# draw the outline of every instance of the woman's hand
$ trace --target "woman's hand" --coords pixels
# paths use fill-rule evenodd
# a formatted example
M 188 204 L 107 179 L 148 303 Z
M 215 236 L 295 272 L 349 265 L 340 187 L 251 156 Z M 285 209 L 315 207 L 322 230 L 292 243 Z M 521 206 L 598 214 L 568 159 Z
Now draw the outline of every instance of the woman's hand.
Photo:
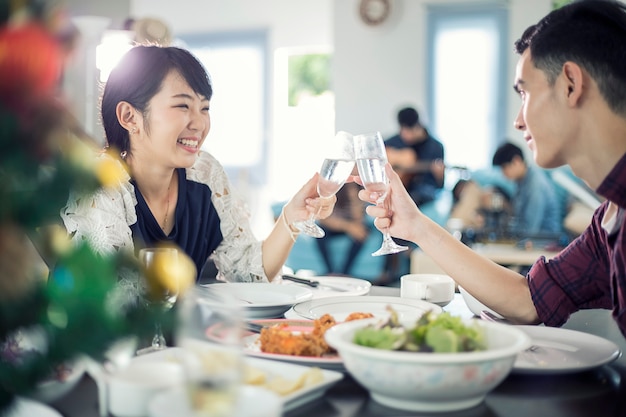
M 285 206 L 285 213 L 290 224 L 299 221 L 306 221 L 313 213 L 317 219 L 327 218 L 333 211 L 336 200 L 336 195 L 327 198 L 323 198 L 318 195 L 317 188 L 317 184 L 319 175 L 317 172 L 312 178 L 307 181 Z
M 388 228 L 389 232 L 392 236 L 415 242 L 414 238 L 416 230 L 419 226 L 419 218 L 422 214 L 408 193 L 397 173 L 392 168 L 388 162 L 385 166 L 386 175 L 389 179 L 389 190 L 387 196 L 383 205 L 377 206 L 375 200 L 379 197 L 379 193 L 371 193 L 365 189 L 359 190 L 359 198 L 363 201 L 371 203 L 366 209 L 367 214 L 376 218 L 374 224 L 378 230 L 383 231 Z M 353 180 L 362 185 L 362 180 L 356 176 Z

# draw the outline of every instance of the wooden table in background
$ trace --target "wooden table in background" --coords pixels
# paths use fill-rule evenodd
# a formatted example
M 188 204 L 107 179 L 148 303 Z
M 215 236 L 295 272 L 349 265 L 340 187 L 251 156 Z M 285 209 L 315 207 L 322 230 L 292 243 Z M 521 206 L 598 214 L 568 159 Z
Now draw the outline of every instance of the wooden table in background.
M 558 251 L 554 251 L 536 248 L 520 248 L 514 243 L 477 243 L 471 247 L 476 252 L 501 265 L 518 270 L 522 267 L 531 265 L 542 256 L 550 259 L 558 254 Z M 410 269 L 411 273 L 431 273 L 444 274 L 443 270 L 425 253 L 419 249 L 415 249 L 411 255 L 411 264 Z

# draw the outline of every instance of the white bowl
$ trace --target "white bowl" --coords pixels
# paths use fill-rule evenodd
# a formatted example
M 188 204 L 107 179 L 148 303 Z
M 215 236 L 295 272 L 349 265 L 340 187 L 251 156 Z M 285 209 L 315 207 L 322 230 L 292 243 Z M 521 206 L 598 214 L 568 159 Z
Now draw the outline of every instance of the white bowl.
M 348 372 L 362 385 L 368 389 L 373 399 L 386 406 L 409 411 L 432 412 L 443 412 L 465 409 L 475 406 L 482 402 L 487 393 L 497 386 L 510 373 L 518 352 L 523 351 L 530 346 L 531 340 L 524 332 L 514 327 L 498 323 L 482 321 L 477 323 L 484 328 L 487 347 L 485 351 L 459 353 L 431 353 L 392 351 L 378 349 L 356 345 L 353 341 L 355 331 L 379 320 L 369 319 L 349 322 L 336 325 L 329 329 L 325 336 L 327 343 L 338 351 Z
M 69 373 L 61 380 L 53 378 L 38 383 L 35 390 L 28 396 L 38 401 L 45 403 L 52 403 L 60 399 L 70 392 L 78 383 L 82 378 L 86 370 L 86 363 L 81 359 L 76 359 L 66 365 L 69 371 Z
M 465 290 L 465 289 L 460 286 L 458 286 L 459 291 L 461 294 L 467 306 L 474 315 L 480 317 L 483 310 L 488 311 L 494 315 L 499 318 L 504 318 L 502 316 L 479 301 Z

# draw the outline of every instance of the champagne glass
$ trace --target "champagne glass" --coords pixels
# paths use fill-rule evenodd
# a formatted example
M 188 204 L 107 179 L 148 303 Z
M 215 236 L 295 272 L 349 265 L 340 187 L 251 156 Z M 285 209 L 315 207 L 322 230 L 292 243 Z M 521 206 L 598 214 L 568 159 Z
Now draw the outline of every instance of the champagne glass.
M 387 162 L 386 152 L 383 140 L 379 132 L 374 132 L 354 136 L 354 149 L 357 168 L 364 187 L 367 191 L 379 195 L 375 203 L 380 206 L 383 205 L 389 189 L 389 182 L 385 172 L 385 166 Z M 383 233 L 383 241 L 380 249 L 371 254 L 377 256 L 396 253 L 408 250 L 407 246 L 399 245 L 393 241 L 387 229 Z
M 230 417 L 236 415 L 236 408 L 239 391 L 243 378 L 243 356 L 242 352 L 243 318 L 242 308 L 231 294 L 219 294 L 200 286 L 195 286 L 181 295 L 177 313 L 177 324 L 175 334 L 176 345 L 184 351 L 182 364 L 184 368 L 188 403 L 193 416 L 201 417 Z
M 168 273 L 176 270 L 176 265 L 179 261 L 179 254 L 177 248 L 165 247 L 156 247 L 152 248 L 144 248 L 139 251 L 139 259 L 144 269 L 144 273 L 145 277 L 148 281 L 149 295 L 150 302 L 158 303 L 160 308 L 166 311 L 172 308 L 176 301 L 179 291 L 178 274 Z M 157 320 L 155 323 L 155 333 L 149 348 L 143 349 L 139 353 L 145 353 L 166 348 L 167 346 L 162 330 L 161 322 Z M 162 285 L 163 279 L 167 279 L 172 285 Z M 162 277 L 165 273 L 168 277 Z
M 320 170 L 317 186 L 318 195 L 322 198 L 330 198 L 338 192 L 351 174 L 355 166 L 353 147 L 353 138 L 351 134 L 343 131 L 338 131 L 330 145 L 326 150 L 325 157 Z M 314 213 L 305 221 L 298 221 L 293 224 L 302 232 L 310 236 L 317 238 L 321 238 L 325 236 L 325 231 L 315 223 L 315 215 Z

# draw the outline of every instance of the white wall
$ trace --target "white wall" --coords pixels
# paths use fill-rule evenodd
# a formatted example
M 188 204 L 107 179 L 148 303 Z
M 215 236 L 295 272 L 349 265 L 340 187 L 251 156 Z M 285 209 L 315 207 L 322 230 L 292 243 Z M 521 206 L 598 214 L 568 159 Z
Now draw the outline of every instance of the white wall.
M 358 15 L 359 0 L 205 0 L 131 0 L 131 15 L 135 17 L 158 17 L 167 22 L 176 34 L 229 31 L 265 28 L 269 30 L 269 50 L 273 52 L 282 47 L 327 46 L 333 49 L 333 88 L 336 100 L 335 129 L 356 132 L 375 130 L 391 133 L 396 129 L 395 114 L 400 105 L 411 104 L 420 109 L 427 124 L 425 75 L 426 43 L 426 9 L 429 4 L 477 3 L 477 0 L 392 0 L 391 17 L 380 26 L 372 27 L 361 22 Z M 510 50 L 509 63 L 511 86 L 517 57 L 513 50 L 513 43 L 530 24 L 534 23 L 551 10 L 551 0 L 494 0 L 509 5 L 509 40 Z M 519 99 L 510 87 L 506 104 L 508 116 L 508 137 L 521 142 L 520 135 L 511 127 L 519 106 Z M 269 132 L 270 139 L 276 123 L 280 124 L 271 109 Z M 278 104 L 273 100 L 273 109 Z
M 366 26 L 358 18 L 357 11 L 359 0 L 343 0 L 335 2 L 333 87 L 336 95 L 336 127 L 356 132 L 361 131 L 379 130 L 384 133 L 391 133 L 397 130 L 396 111 L 405 104 L 415 105 L 427 124 L 429 119 L 426 110 L 426 13 L 428 4 L 465 3 L 478 3 L 474 0 L 393 0 L 390 19 L 377 27 Z M 520 102 L 512 87 L 517 56 L 513 51 L 513 43 L 522 33 L 525 28 L 547 14 L 551 7 L 551 0 L 508 0 L 509 6 L 510 84 L 506 86 L 510 93 L 507 99 L 509 138 L 522 140 L 520 135 L 512 127 Z M 463 77 L 462 68 L 458 76 Z

